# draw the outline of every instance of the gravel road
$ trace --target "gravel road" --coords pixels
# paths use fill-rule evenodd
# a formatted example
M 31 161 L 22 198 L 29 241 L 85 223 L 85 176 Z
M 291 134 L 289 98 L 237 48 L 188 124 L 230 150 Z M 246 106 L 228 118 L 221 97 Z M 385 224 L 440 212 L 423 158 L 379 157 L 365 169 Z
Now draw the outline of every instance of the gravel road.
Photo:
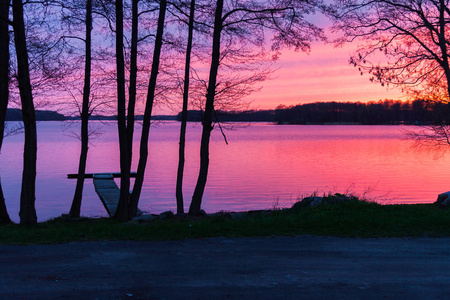
M 390 238 L 367 239 L 305 236 L 289 237 L 237 238 L 217 238 L 193 240 L 158 242 L 108 241 L 100 242 L 81 242 L 53 245 L 38 245 L 20 246 L 0 245 L 0 299 L 366 299 L 448 299 L 450 292 L 450 238 L 435 239 L 427 238 L 410 239 Z

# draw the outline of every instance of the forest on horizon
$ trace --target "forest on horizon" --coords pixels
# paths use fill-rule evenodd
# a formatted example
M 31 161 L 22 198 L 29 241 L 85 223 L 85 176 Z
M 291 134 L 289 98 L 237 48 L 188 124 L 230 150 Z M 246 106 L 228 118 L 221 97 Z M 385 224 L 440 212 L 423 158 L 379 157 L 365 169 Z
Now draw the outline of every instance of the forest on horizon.
M 424 100 L 403 101 L 397 100 L 382 100 L 375 102 L 369 102 L 365 103 L 359 102 L 316 102 L 289 106 L 279 105 L 276 109 L 270 110 L 255 110 L 228 112 L 224 111 L 217 111 L 215 119 L 220 122 L 273 122 L 279 124 L 338 124 L 383 125 L 416 125 L 439 124 L 448 124 L 450 120 L 449 108 L 447 103 Z M 202 115 L 202 111 L 188 111 L 188 121 L 201 121 Z M 177 118 L 180 119 L 180 113 Z
M 314 124 L 344 124 L 367 125 L 411 125 L 448 124 L 450 121 L 448 104 L 424 100 L 403 101 L 386 99 L 368 103 L 356 102 L 315 102 L 290 106 L 280 105 L 275 109 L 262 110 L 228 111 L 218 110 L 213 118 L 215 122 L 272 122 L 278 124 L 299 124 L 303 125 Z M 54 121 L 79 120 L 79 117 L 69 117 L 55 111 L 47 110 L 36 110 L 36 117 L 37 121 Z M 8 109 L 6 120 L 11 121 L 22 121 L 22 115 L 20 109 Z M 203 112 L 199 110 L 188 110 L 188 122 L 201 122 L 203 118 Z M 181 120 L 181 112 L 176 115 L 153 115 L 153 120 Z M 117 116 L 99 115 L 92 115 L 90 120 L 117 120 Z M 136 120 L 142 120 L 143 116 L 136 115 Z

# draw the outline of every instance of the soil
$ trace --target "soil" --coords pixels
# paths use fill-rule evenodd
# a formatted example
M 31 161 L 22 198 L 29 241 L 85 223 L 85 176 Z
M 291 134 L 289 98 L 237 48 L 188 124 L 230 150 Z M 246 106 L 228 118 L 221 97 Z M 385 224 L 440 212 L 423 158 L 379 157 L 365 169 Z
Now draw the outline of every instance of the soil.
M 448 251 L 450 239 L 421 238 L 417 239 L 387 238 L 369 239 L 305 236 L 292 237 L 224 238 L 158 242 L 111 241 L 97 242 L 81 242 L 53 245 L 36 245 L 20 246 L 0 245 L 0 299 L 364 299 L 447 299 L 450 292 L 450 257 Z

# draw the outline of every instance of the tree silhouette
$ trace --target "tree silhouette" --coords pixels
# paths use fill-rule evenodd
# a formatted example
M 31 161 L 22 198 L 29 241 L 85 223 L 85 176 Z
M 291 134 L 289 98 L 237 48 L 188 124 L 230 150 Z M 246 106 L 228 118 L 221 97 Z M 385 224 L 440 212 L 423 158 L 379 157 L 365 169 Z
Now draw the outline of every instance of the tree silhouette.
M 357 67 L 361 73 L 367 72 L 371 75 L 370 80 L 379 82 L 383 85 L 393 85 L 400 86 L 406 90 L 434 90 L 438 87 L 442 93 L 439 98 L 448 100 L 450 93 L 450 70 L 448 49 L 450 38 L 448 31 L 448 25 L 450 21 L 450 11 L 447 0 L 354 0 L 350 1 L 336 0 L 334 5 L 328 11 L 334 20 L 333 30 L 342 32 L 344 36 L 338 39 L 339 43 L 360 41 L 356 54 L 350 57 L 350 63 Z
M 37 219 L 35 207 L 35 194 L 36 172 L 37 150 L 37 138 L 35 112 L 30 79 L 30 74 L 28 58 L 28 53 L 26 41 L 23 5 L 22 0 L 13 0 L 13 22 L 14 36 L 18 68 L 17 66 L 19 88 L 22 107 L 22 111 L 25 137 L 24 156 L 24 162 L 20 203 L 20 224 L 29 225 L 37 223 Z
M 194 20 L 196 4 L 196 0 L 191 0 L 190 3 L 185 2 L 177 3 L 170 2 L 176 8 L 174 9 L 182 12 L 189 7 L 189 11 L 187 24 L 188 28 L 188 33 L 185 58 L 183 90 L 183 99 L 181 117 L 179 148 L 179 153 L 177 173 L 176 191 L 177 213 L 182 215 L 184 212 L 183 187 L 184 168 L 185 162 L 185 154 L 186 134 L 187 120 L 188 108 L 189 94 L 190 80 L 191 58 L 193 40 L 194 26 Z
M 356 54 L 350 58 L 350 63 L 359 68 L 361 73 L 368 72 L 371 76 L 370 80 L 379 82 L 383 85 L 390 85 L 401 86 L 403 90 L 418 98 L 448 103 L 450 96 L 450 69 L 448 48 L 450 44 L 450 35 L 448 31 L 448 26 L 450 22 L 449 0 L 374 0 L 344 1 L 338 0 L 330 10 L 335 22 L 333 28 L 343 32 L 344 36 L 339 40 L 340 43 L 357 41 L 361 42 Z M 447 144 L 440 141 L 447 141 L 448 126 L 445 117 L 420 134 L 409 133 L 409 136 L 426 145 L 440 145 Z M 380 55 L 385 57 L 384 62 L 379 62 Z
M 0 151 L 2 146 L 4 137 L 6 113 L 8 104 L 9 94 L 9 75 L 10 68 L 9 35 L 9 12 L 10 0 L 1 0 L 0 3 Z M 5 199 L 3 194 L 3 190 L 0 181 L 0 224 L 6 224 L 11 222 L 5 203 Z
M 90 113 L 89 109 L 90 103 L 91 73 L 91 61 L 92 57 L 91 53 L 92 35 L 91 37 L 92 27 L 92 0 L 86 0 L 85 29 L 86 33 L 84 41 L 85 45 L 85 65 L 83 95 L 81 114 L 81 130 L 80 134 L 81 140 L 81 149 L 79 162 L 77 182 L 71 208 L 69 214 L 71 217 L 78 218 L 80 217 L 80 213 L 83 189 L 85 176 L 87 156 L 88 152 L 89 134 L 88 122 Z
M 188 214 L 196 215 L 201 213 L 201 205 L 207 179 L 209 166 L 209 145 L 213 121 L 215 99 L 217 92 L 217 79 L 219 72 L 219 66 L 224 63 L 224 59 L 229 55 L 235 60 L 239 62 L 239 44 L 252 43 L 256 49 L 264 50 L 266 40 L 265 36 L 268 32 L 271 36 L 272 50 L 277 51 L 284 46 L 293 47 L 297 50 L 308 51 L 310 46 L 309 42 L 321 35 L 321 31 L 303 18 L 303 14 L 311 12 L 317 3 L 313 1 L 267 1 L 263 2 L 255 1 L 231 1 L 217 0 L 214 13 L 213 38 L 211 59 L 204 114 L 200 151 L 200 170 Z M 228 45 L 235 45 L 232 52 L 223 52 L 222 44 L 225 40 Z
M 140 145 L 139 160 L 135 183 L 132 192 L 129 206 L 130 210 L 128 218 L 133 217 L 136 213 L 144 179 L 144 174 L 146 167 L 148 155 L 148 143 L 151 117 L 154 103 L 157 79 L 159 71 L 160 59 L 163 42 L 163 37 L 167 4 L 166 0 L 160 0 L 159 10 L 158 23 L 154 48 L 151 72 L 149 80 L 145 110 L 143 118 L 142 131 Z
M 120 168 L 121 172 L 120 189 L 120 195 L 119 202 L 116 213 L 116 218 L 119 220 L 128 220 L 128 205 L 130 196 L 129 192 L 130 188 L 130 174 L 128 170 L 129 152 L 126 123 L 126 105 L 125 82 L 125 74 L 124 47 L 123 41 L 124 37 L 124 23 L 123 0 L 115 0 L 116 20 L 116 50 L 116 63 L 117 73 L 116 77 L 117 81 L 117 114 L 119 139 L 120 157 Z

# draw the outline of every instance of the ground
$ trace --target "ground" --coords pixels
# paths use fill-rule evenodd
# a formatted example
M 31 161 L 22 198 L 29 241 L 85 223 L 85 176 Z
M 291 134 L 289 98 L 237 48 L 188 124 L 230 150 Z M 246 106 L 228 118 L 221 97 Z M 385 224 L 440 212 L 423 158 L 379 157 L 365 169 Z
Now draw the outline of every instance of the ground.
M 448 253 L 450 238 L 431 239 L 385 238 L 370 239 L 304 236 L 291 237 L 223 238 L 158 242 L 109 241 L 99 242 L 81 242 L 53 245 L 38 245 L 20 246 L 0 245 L 0 299 L 364 299 L 447 299 L 450 292 L 450 257 Z

